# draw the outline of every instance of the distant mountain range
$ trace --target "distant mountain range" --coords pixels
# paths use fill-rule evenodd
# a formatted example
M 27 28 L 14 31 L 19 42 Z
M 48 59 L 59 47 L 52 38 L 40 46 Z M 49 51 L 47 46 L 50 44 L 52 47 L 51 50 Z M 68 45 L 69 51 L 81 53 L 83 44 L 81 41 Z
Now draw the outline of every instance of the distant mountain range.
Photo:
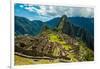
M 29 20 L 23 17 L 21 17 L 15 16 L 15 31 L 16 35 L 24 35 L 25 34 L 36 35 L 40 32 L 41 32 L 43 25 L 44 25 L 42 21 L 36 21 L 38 20 L 33 21 L 29 21 Z
M 44 22 L 37 20 L 31 21 L 26 18 L 17 16 L 15 16 L 15 34 L 18 35 L 22 35 L 26 34 L 35 36 L 36 35 L 37 35 L 42 32 L 45 26 L 46 26 L 52 30 L 56 29 L 58 25 L 62 22 L 64 23 L 62 31 L 67 34 L 73 37 L 78 37 L 87 43 L 88 47 L 92 49 L 94 49 L 94 18 L 90 18 L 76 17 L 69 17 L 68 19 L 68 17 L 64 15 L 65 16 L 55 18 L 46 22 Z

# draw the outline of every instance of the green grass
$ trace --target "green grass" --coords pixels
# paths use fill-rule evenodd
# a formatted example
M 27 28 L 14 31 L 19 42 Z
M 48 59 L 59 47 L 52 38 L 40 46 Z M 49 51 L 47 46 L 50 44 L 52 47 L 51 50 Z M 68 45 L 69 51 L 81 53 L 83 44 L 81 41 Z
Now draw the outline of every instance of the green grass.
M 71 46 L 67 44 L 66 43 L 63 39 L 64 38 L 59 37 L 59 35 L 55 33 L 51 33 L 50 35 L 49 33 L 49 41 L 52 42 L 56 42 L 60 43 L 63 47 L 64 48 L 67 50 L 71 49 Z
M 26 65 L 33 64 L 33 60 L 31 59 L 26 58 L 19 56 L 15 55 L 15 65 Z
M 49 34 L 50 39 L 48 39 L 52 42 L 59 42 L 59 38 L 58 40 L 59 36 L 56 34 Z
M 94 59 L 94 52 L 90 49 L 87 47 L 86 46 L 81 40 L 80 42 L 80 47 L 79 52 L 80 58 L 78 58 L 82 60 L 80 61 L 93 61 Z
M 35 64 L 45 64 L 58 63 L 60 61 L 57 59 L 53 60 L 41 59 L 30 59 L 26 58 L 16 55 L 15 56 L 15 65 L 28 65 L 32 64 L 30 65 Z

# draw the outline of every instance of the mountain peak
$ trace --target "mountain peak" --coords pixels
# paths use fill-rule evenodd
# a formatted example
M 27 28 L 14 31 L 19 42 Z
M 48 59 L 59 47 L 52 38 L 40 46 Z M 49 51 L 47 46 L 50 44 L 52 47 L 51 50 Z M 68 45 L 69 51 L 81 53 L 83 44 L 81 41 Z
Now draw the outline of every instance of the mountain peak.
M 63 15 L 60 20 L 59 25 L 58 23 L 57 30 L 60 30 L 58 31 L 62 32 L 64 26 L 67 21 L 67 16 L 65 15 Z
M 69 18 L 65 15 L 64 15 L 60 18 L 67 18 L 65 19 Z

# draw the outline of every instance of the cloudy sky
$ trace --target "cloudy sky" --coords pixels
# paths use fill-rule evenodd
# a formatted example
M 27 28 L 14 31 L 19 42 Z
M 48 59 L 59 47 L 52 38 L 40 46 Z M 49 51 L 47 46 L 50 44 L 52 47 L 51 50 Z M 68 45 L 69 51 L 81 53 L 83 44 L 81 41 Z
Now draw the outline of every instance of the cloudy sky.
M 19 3 L 15 4 L 14 9 L 15 11 L 14 12 L 16 16 L 26 17 L 27 18 L 31 20 L 38 20 L 47 21 L 53 18 L 57 17 L 61 17 L 63 15 L 67 15 L 69 17 L 84 17 L 89 18 L 94 16 L 94 9 L 93 8 L 79 7 L 75 7 L 61 6 L 54 6 L 40 5 L 25 4 L 17 4 Z

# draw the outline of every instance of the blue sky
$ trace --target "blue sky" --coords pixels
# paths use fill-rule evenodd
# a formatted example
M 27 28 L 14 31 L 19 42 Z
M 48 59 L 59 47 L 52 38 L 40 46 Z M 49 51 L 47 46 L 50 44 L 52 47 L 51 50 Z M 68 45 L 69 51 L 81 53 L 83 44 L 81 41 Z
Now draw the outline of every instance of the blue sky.
M 63 15 L 67 15 L 69 17 L 86 17 L 87 18 L 94 17 L 94 9 L 93 8 L 83 7 L 76 7 L 62 6 L 53 6 L 49 5 L 51 6 L 47 5 L 40 5 L 26 4 L 20 4 L 16 3 L 14 7 L 14 12 L 16 16 L 19 16 L 28 18 L 30 20 L 36 20 L 47 21 L 56 17 L 61 17 Z

